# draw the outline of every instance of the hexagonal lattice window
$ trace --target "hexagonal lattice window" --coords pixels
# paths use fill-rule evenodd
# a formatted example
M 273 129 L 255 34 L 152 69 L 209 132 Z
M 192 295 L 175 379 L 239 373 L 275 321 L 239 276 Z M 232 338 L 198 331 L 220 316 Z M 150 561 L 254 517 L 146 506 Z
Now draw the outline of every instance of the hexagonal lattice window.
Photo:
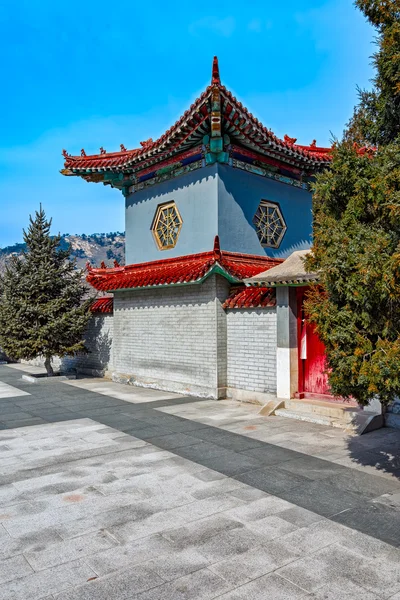
M 176 244 L 183 222 L 175 202 L 170 202 L 165 204 L 159 205 L 156 211 L 151 229 L 154 237 L 159 249 L 162 250 L 173 248 Z
M 287 227 L 280 208 L 278 204 L 264 200 L 263 199 L 260 203 L 256 213 L 253 218 L 253 222 L 255 226 L 260 242 L 265 247 L 278 248 L 280 245 L 286 231 Z

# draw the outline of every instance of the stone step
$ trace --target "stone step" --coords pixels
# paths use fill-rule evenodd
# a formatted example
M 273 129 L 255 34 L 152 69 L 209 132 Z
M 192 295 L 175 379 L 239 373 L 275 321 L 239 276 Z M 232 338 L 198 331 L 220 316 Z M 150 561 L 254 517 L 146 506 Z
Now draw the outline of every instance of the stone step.
M 306 412 L 297 412 L 284 408 L 275 411 L 274 414 L 281 417 L 299 420 L 329 426 L 333 426 L 334 419 L 322 416 L 314 413 Z
M 311 399 L 302 400 L 293 399 L 285 401 L 285 409 L 295 413 L 299 413 L 330 419 L 338 419 L 350 424 L 354 418 L 354 414 L 361 411 L 355 406 L 338 402 L 330 402 Z
M 294 419 L 318 424 L 342 429 L 350 433 L 355 433 L 361 435 L 382 427 L 383 425 L 383 419 L 381 415 L 373 412 L 358 410 L 352 412 L 352 417 L 349 422 L 347 412 L 346 419 L 321 415 L 315 412 L 302 411 L 298 412 L 285 408 L 276 409 L 274 414 L 281 417 Z

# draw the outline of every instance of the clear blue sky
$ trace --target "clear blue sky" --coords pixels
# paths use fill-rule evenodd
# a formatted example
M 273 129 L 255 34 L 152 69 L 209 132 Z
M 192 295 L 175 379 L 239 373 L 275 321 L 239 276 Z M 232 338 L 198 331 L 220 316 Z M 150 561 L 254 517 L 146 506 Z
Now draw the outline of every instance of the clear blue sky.
M 0 145 L 0 247 L 20 241 L 30 214 L 42 203 L 48 215 L 53 217 L 53 232 L 86 233 L 124 230 L 124 200 L 120 192 L 76 178 L 64 178 L 58 173 L 63 164 L 61 149 L 77 155 L 83 146 L 87 153 L 97 153 L 101 145 L 109 152 L 118 150 L 121 143 L 130 148 L 138 146 L 140 140 L 158 137 L 177 119 L 209 82 L 213 54 L 218 54 L 222 82 L 268 127 L 281 137 L 286 133 L 307 145 L 316 137 L 318 145 L 328 145 L 331 133 L 340 136 L 356 101 L 356 85 L 367 86 L 372 75 L 369 58 L 373 51 L 372 40 L 375 33 L 349 0 L 288 0 L 281 2 L 268 0 L 224 1 L 209 3 L 121 0 L 116 3 L 95 0 L 62 2 L 21 0 L 17 3 L 5 0 L 0 15 L 0 40 L 2 61 L 0 105 L 1 122 Z

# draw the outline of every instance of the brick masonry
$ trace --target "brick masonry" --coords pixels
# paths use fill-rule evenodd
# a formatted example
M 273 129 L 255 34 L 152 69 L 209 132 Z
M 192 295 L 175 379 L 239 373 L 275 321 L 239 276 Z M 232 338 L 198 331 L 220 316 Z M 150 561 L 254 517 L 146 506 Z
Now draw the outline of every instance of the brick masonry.
M 276 394 L 276 308 L 248 309 L 223 309 L 222 304 L 229 295 L 230 285 L 223 277 L 214 274 L 202 284 L 142 290 L 115 292 L 114 297 L 114 314 L 94 314 L 84 337 L 90 354 L 69 358 L 54 358 L 53 365 L 64 370 L 75 370 L 92 375 L 110 375 L 117 381 L 207 397 L 222 398 L 226 396 L 227 389 L 244 390 L 248 392 Z M 38 359 L 29 363 L 43 366 L 43 361 Z
M 227 379 L 228 387 L 256 392 L 276 394 L 276 347 L 277 341 L 276 318 L 276 308 L 264 308 L 260 309 L 227 309 Z
M 221 305 L 229 294 L 229 283 L 220 276 L 211 276 L 204 283 L 184 286 L 121 292 L 114 293 L 114 379 L 131 383 L 186 393 L 214 397 L 224 397 L 227 381 L 226 340 L 226 314 Z

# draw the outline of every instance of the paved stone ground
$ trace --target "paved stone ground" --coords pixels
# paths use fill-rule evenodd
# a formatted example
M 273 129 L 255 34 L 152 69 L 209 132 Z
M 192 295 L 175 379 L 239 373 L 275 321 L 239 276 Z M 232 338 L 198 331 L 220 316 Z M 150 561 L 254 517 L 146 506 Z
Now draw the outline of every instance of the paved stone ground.
M 183 600 L 219 598 L 223 600 L 337 599 L 400 599 L 400 432 L 388 429 L 358 438 L 314 424 L 258 416 L 256 407 L 182 397 L 151 390 L 132 389 L 101 381 L 53 382 L 30 384 L 21 380 L 21 370 L 0 366 L 0 600 Z

